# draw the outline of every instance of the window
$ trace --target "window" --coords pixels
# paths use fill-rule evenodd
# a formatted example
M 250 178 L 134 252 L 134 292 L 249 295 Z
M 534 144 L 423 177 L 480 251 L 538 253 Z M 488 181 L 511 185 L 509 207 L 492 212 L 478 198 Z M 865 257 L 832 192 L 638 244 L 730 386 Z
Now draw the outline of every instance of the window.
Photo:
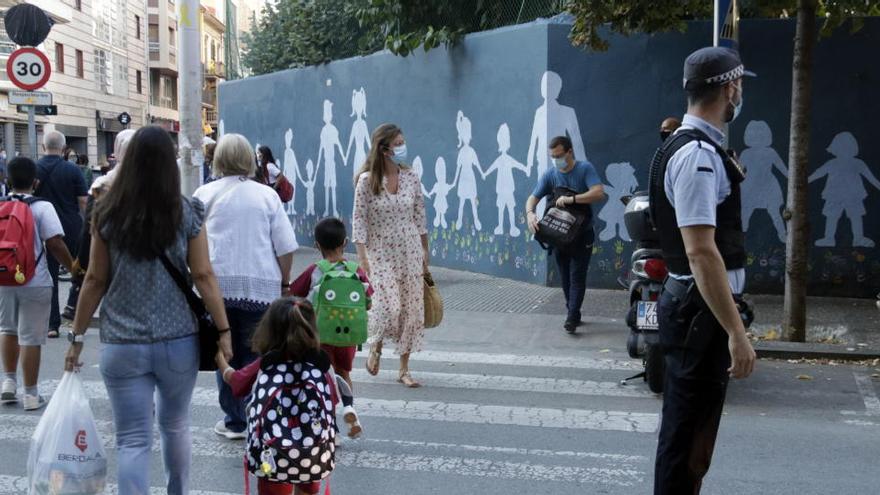
M 57 43 L 55 45 L 55 58 L 56 58 L 55 62 L 56 68 L 55 70 L 59 73 L 64 74 L 64 48 L 63 44 Z
M 102 93 L 126 97 L 128 96 L 128 84 L 127 59 L 108 51 L 100 49 L 95 49 L 94 53 L 95 61 L 95 80 L 96 88 Z
M 93 14 L 93 31 L 95 37 L 109 45 L 124 49 L 127 45 L 127 38 L 131 36 L 127 22 L 127 0 L 93 0 L 92 6 Z
M 76 50 L 76 63 L 77 77 L 82 79 L 84 76 L 84 53 L 80 50 Z
M 174 29 L 169 27 L 169 45 L 173 47 L 174 46 L 176 45 L 176 40 L 175 31 Z
M 136 70 L 136 89 L 138 94 L 143 94 L 142 81 L 142 73 L 140 70 Z
M 141 19 L 139 15 L 135 15 L 136 31 L 136 39 L 140 40 L 142 36 L 141 31 Z
M 75 9 L 79 11 L 82 11 L 82 1 L 80 0 L 75 0 L 74 6 L 75 4 Z

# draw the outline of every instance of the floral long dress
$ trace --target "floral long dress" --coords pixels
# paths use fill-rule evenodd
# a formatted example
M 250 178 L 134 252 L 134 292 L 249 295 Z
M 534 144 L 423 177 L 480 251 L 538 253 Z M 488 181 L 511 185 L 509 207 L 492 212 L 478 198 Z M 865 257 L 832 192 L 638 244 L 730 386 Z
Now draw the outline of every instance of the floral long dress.
M 386 179 L 379 194 L 375 196 L 370 189 L 368 173 L 359 177 L 356 185 L 352 225 L 353 242 L 365 245 L 371 272 L 370 278 L 375 290 L 372 308 L 369 315 L 370 344 L 387 339 L 396 343 L 396 354 L 407 354 L 421 351 L 424 335 L 423 265 L 424 257 L 420 236 L 426 234 L 426 215 L 420 180 L 411 169 L 400 169 L 398 193 L 394 194 L 388 192 Z

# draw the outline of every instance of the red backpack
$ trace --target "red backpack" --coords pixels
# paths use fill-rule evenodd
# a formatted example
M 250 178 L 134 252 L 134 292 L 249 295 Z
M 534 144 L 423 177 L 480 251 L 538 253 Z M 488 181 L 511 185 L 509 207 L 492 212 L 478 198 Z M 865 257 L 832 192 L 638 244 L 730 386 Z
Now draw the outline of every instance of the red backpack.
M 35 221 L 29 205 L 42 200 L 41 198 L 17 196 L 0 198 L 0 286 L 20 286 L 25 284 L 33 278 L 36 267 L 45 250 L 41 251 L 39 257 L 35 256 L 34 249 Z

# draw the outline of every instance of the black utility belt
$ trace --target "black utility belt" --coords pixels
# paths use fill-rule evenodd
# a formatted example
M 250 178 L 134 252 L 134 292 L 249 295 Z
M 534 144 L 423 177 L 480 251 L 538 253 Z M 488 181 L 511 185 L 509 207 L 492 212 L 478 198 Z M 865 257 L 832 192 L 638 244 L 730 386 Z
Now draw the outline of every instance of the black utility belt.
M 710 309 L 701 295 L 693 278 L 684 280 L 677 279 L 669 275 L 664 283 L 664 291 L 667 291 L 679 301 L 679 305 L 678 309 L 679 315 L 689 319 L 702 311 L 711 313 Z M 754 313 L 752 304 L 745 299 L 742 294 L 733 294 L 733 298 L 744 324 L 747 329 L 754 319 Z

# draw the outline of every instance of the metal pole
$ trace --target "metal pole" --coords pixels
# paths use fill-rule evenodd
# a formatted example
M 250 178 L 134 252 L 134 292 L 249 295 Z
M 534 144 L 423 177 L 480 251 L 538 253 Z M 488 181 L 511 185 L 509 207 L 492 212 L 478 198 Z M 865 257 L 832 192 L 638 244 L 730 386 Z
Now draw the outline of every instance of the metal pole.
M 713 46 L 719 46 L 720 23 L 722 15 L 720 9 L 720 0 L 714 0 L 713 27 Z
M 35 120 L 35 105 L 28 105 L 28 133 L 29 139 L 31 146 L 31 158 L 36 161 L 37 158 L 37 138 Z
M 179 0 L 179 8 L 178 53 L 180 114 L 181 132 L 179 136 L 179 148 L 181 156 L 181 185 L 183 194 L 190 196 L 201 183 L 201 168 L 203 160 L 201 114 L 201 88 L 202 76 L 200 56 L 200 35 L 199 8 L 200 4 L 198 0 Z

